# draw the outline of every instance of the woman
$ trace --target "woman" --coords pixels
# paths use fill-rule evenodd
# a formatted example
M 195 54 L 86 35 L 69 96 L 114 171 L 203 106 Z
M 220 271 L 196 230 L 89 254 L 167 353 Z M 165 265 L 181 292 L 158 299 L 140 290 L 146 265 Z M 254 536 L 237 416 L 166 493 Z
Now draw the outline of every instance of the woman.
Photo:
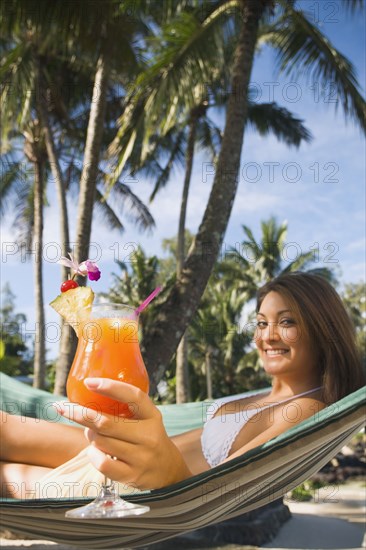
M 84 381 L 88 389 L 123 402 L 136 403 L 134 418 L 128 419 L 101 414 L 93 421 L 93 411 L 86 412 L 82 406 L 59 406 L 60 413 L 84 426 L 85 439 L 81 436 L 79 428 L 63 425 L 12 416 L 4 416 L 4 439 L 2 449 L 2 473 L 8 493 L 15 497 L 24 498 L 34 487 L 38 487 L 38 496 L 56 496 L 44 491 L 49 486 L 57 486 L 57 496 L 74 496 L 86 494 L 84 488 L 100 482 L 103 474 L 127 486 L 127 490 L 159 488 L 184 479 L 238 456 L 271 439 L 363 385 L 364 375 L 355 343 L 353 327 L 341 300 L 329 283 L 319 276 L 305 273 L 293 273 L 283 275 L 266 284 L 258 291 L 255 341 L 265 370 L 272 378 L 272 389 L 268 392 L 219 400 L 211 411 L 204 427 L 170 438 L 166 434 L 159 411 L 146 394 L 131 385 L 107 379 L 88 378 Z

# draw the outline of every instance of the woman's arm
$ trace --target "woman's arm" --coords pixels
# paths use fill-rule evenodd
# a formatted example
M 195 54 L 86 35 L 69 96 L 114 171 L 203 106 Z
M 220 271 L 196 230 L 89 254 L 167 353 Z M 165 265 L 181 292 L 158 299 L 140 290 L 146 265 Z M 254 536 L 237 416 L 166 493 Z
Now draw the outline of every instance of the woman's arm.
M 200 473 L 209 469 L 210 468 L 202 452 L 201 438 L 202 428 L 192 430 L 172 437 L 171 439 L 183 456 L 186 463 L 193 475 Z
M 0 453 L 0 460 L 6 462 L 20 463 L 54 468 L 73 458 L 88 444 L 81 429 L 73 426 L 22 416 L 10 415 L 0 410 L 1 430 Z
M 276 437 L 282 433 L 306 419 L 313 416 L 326 406 L 325 404 L 315 399 L 306 397 L 302 398 L 299 398 L 295 401 L 298 406 L 297 410 L 299 413 L 295 421 L 289 422 L 285 415 L 281 414 L 276 415 L 275 421 L 269 428 L 263 431 L 257 436 L 231 454 L 222 462 L 226 462 L 243 454 L 259 446 Z

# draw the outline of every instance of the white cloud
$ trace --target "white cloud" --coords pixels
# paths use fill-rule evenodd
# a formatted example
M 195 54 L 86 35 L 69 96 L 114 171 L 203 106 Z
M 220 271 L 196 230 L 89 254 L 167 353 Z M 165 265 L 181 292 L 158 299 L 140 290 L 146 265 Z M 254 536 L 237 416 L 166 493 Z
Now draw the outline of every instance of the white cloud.
M 356 251 L 360 251 L 364 254 L 366 247 L 366 240 L 365 238 L 361 238 L 348 244 L 348 251 L 352 251 L 352 252 Z

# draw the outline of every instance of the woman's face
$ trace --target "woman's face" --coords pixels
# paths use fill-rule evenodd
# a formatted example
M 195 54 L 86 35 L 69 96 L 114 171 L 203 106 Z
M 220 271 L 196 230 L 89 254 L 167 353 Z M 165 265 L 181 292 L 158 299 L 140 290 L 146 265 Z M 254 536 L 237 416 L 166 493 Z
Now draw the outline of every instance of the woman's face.
M 287 302 L 279 293 L 271 291 L 264 298 L 257 316 L 257 326 L 255 336 L 255 341 L 265 370 L 269 375 L 291 377 L 296 374 L 296 380 L 299 376 L 304 375 L 311 380 L 317 378 L 316 367 L 316 359 L 308 336 L 300 328 L 299 320 L 295 318 L 294 313 Z

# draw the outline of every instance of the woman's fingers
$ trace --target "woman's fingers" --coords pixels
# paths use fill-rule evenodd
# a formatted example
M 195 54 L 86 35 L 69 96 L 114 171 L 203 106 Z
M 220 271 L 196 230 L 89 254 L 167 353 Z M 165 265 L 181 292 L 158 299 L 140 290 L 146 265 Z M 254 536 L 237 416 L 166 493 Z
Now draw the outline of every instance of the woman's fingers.
M 85 436 L 89 443 L 104 453 L 117 458 L 127 464 L 131 463 L 135 460 L 136 462 L 136 445 L 131 442 L 122 441 L 112 437 L 104 436 L 88 428 L 85 431 Z
M 98 411 L 73 403 L 58 403 L 57 410 L 64 416 L 86 427 L 92 428 L 102 433 L 110 435 L 118 434 L 119 430 L 123 429 L 123 432 L 141 420 L 153 419 L 161 421 L 161 414 L 146 394 L 138 388 L 129 384 L 105 378 L 88 378 L 84 381 L 87 388 L 95 392 L 113 399 L 122 403 L 128 403 L 130 411 L 133 416 L 129 418 L 121 416 L 112 415 Z
M 139 419 L 144 419 L 156 414 L 157 409 L 156 408 L 146 393 L 135 386 L 122 382 L 106 378 L 86 378 L 84 381 L 85 386 L 92 391 L 123 403 L 128 403 L 134 418 Z
M 132 468 L 127 464 L 121 460 L 117 460 L 97 448 L 93 446 L 88 446 L 87 452 L 89 459 L 95 468 L 108 478 L 121 482 L 130 487 L 132 493 L 137 490 L 137 485 L 134 480 L 135 474 Z
M 63 405 L 58 407 L 59 412 L 65 417 L 87 428 L 89 428 L 101 434 L 122 439 L 133 442 L 139 434 L 138 426 L 142 420 L 131 419 L 108 414 L 73 403 L 64 403 Z

